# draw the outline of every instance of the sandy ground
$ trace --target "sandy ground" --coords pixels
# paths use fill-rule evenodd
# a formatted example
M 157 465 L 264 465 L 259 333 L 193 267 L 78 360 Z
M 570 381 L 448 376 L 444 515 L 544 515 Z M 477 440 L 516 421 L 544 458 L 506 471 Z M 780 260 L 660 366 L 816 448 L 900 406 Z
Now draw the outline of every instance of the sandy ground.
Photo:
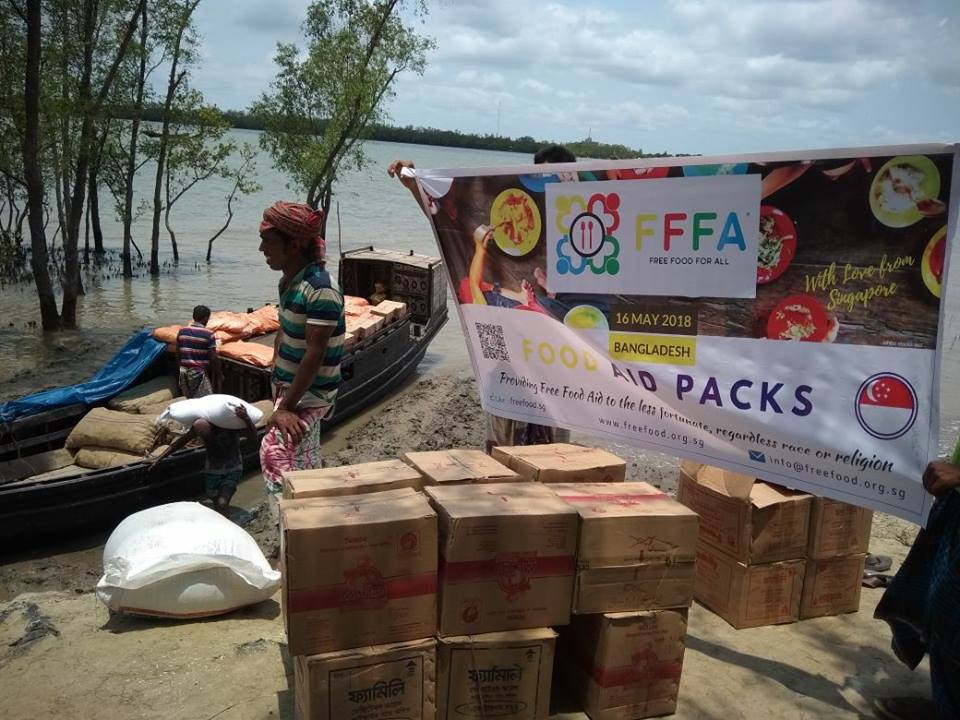
M 175 623 L 111 616 L 91 592 L 101 572 L 102 545 L 105 533 L 0 559 L 0 715 L 9 720 L 44 718 L 152 718 L 217 719 L 292 718 L 292 679 L 277 599 L 213 621 Z M 737 631 L 699 605 L 691 610 L 678 718 L 868 718 L 871 699 L 885 694 L 926 693 L 930 682 L 925 667 L 910 673 L 892 657 L 887 626 L 871 618 L 882 591 L 864 589 L 860 613 L 776 627 Z M 342 464 L 393 457 L 404 451 L 481 445 L 484 428 L 470 372 L 428 371 L 374 411 L 343 426 L 327 439 L 328 464 Z M 268 556 L 275 554 L 277 538 L 264 513 L 259 477 L 250 476 L 236 496 L 233 518 L 253 533 Z M 628 476 L 673 491 L 677 470 L 676 459 L 608 442 L 604 446 L 629 460 Z M 915 535 L 916 527 L 883 514 L 876 518 L 870 551 L 890 555 L 898 567 Z M 555 718 L 582 718 L 562 696 L 555 701 Z
M 111 616 L 91 593 L 50 592 L 24 595 L 0 606 L 0 703 L 6 720 L 88 717 L 106 720 L 138 718 L 246 720 L 293 717 L 292 671 L 285 644 L 278 598 L 216 620 L 182 623 Z M 860 613 L 786 625 L 737 631 L 699 605 L 691 608 L 677 719 L 869 718 L 872 698 L 893 693 L 926 693 L 929 681 L 925 666 L 911 674 L 889 652 L 887 627 L 871 618 L 881 590 L 864 590 Z M 873 549 L 891 554 L 899 564 L 907 548 L 895 540 L 874 538 Z M 555 687 L 555 718 L 584 719 Z

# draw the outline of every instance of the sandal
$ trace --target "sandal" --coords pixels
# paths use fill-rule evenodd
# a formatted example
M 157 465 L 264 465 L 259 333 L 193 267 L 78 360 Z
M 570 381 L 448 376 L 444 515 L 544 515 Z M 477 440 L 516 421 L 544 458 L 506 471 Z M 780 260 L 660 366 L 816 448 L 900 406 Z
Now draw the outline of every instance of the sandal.
M 881 572 L 889 570 L 892 565 L 892 560 L 889 556 L 868 554 L 865 561 L 865 569 L 870 571 Z

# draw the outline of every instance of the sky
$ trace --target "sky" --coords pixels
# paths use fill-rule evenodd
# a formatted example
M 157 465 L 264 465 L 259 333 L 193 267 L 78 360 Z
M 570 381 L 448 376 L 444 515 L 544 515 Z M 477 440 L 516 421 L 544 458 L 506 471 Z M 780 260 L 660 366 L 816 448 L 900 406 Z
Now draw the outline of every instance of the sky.
M 960 142 L 960 0 L 593 0 L 589 2 L 522 0 L 430 0 L 430 14 L 418 30 L 437 41 L 424 76 L 400 75 L 389 109 L 390 123 L 563 141 L 592 138 L 652 152 L 719 154 L 923 142 Z M 278 42 L 303 43 L 299 28 L 310 0 L 213 0 L 199 4 L 196 19 L 203 47 L 193 84 L 222 109 L 243 109 L 268 88 L 276 70 L 272 60 Z

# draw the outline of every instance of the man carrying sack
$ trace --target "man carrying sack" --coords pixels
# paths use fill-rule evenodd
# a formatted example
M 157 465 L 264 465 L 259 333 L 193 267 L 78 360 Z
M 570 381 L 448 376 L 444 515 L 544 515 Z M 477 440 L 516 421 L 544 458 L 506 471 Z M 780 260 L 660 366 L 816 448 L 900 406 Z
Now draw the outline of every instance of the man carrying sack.
M 276 335 L 272 384 L 275 408 L 260 450 L 261 466 L 269 497 L 276 498 L 281 489 L 282 475 L 287 470 L 322 467 L 320 451 L 321 422 L 332 414 L 341 379 L 340 368 L 345 330 L 344 308 L 342 292 L 325 268 L 325 241 L 320 235 L 323 213 L 304 204 L 279 201 L 265 210 L 260 226 L 261 250 L 270 269 L 283 273 L 279 285 L 279 329 Z

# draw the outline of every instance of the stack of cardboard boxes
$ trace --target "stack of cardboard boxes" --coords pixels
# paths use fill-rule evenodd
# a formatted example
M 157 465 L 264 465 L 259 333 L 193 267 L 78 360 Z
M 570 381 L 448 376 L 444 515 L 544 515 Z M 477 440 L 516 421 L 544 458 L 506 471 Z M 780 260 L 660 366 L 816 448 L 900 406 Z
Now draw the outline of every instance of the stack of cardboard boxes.
M 549 711 L 551 678 L 556 634 L 550 627 L 568 624 L 576 560 L 577 513 L 544 486 L 527 482 L 508 483 L 429 486 L 425 489 L 439 515 L 440 545 L 439 627 L 442 718 L 547 718 Z
M 812 506 L 805 577 L 801 600 L 800 618 L 803 619 L 858 611 L 859 607 L 865 558 L 868 547 L 872 522 L 872 511 L 830 499 L 815 497 Z
M 494 449 L 494 458 L 470 449 L 408 454 L 400 460 L 286 474 L 281 509 L 283 608 L 290 653 L 294 657 L 296 700 L 300 720 L 457 719 L 543 720 L 548 717 L 555 657 L 567 680 L 566 687 L 593 720 L 625 720 L 667 714 L 676 710 L 688 609 L 695 597 L 739 628 L 855 610 L 871 516 L 864 510 L 798 493 L 714 468 L 684 464 L 680 490 L 681 504 L 644 482 L 625 483 L 626 463 L 605 451 L 562 445 Z
M 569 627 L 561 630 L 561 669 L 568 681 L 567 686 L 592 720 L 621 720 L 657 716 L 675 712 L 684 650 L 687 610 L 693 599 L 695 557 L 698 521 L 696 514 L 645 482 L 624 483 L 552 484 L 558 497 L 576 510 L 580 518 L 576 576 L 572 606 L 575 614 Z
M 358 495 L 341 495 L 281 500 L 281 556 L 283 579 L 282 602 L 289 652 L 294 658 L 297 716 L 306 720 L 359 720 L 371 717 L 433 718 L 437 569 L 437 516 L 422 494 L 408 488 Z
M 556 635 L 550 626 L 568 623 L 576 562 L 577 513 L 546 487 L 526 481 L 515 472 L 477 451 L 454 450 L 406 455 L 407 463 L 389 461 L 323 470 L 291 472 L 285 477 L 281 516 L 284 614 L 290 652 L 294 657 L 297 712 L 301 720 L 334 720 L 469 718 L 539 719 L 548 717 Z
M 495 448 L 492 459 L 479 451 L 448 451 L 406 454 L 405 459 L 424 474 L 427 493 L 440 519 L 440 571 L 438 641 L 438 719 L 497 717 L 507 720 L 541 720 L 548 717 L 557 633 L 552 629 L 569 623 L 576 573 L 578 513 L 543 482 L 601 479 L 625 480 L 626 463 L 608 452 L 571 445 Z
M 693 463 L 682 463 L 678 500 L 701 516 L 697 551 L 695 599 L 739 629 L 797 621 L 802 618 L 856 611 L 859 605 L 860 583 L 872 515 L 868 511 L 767 483 L 752 477 Z

